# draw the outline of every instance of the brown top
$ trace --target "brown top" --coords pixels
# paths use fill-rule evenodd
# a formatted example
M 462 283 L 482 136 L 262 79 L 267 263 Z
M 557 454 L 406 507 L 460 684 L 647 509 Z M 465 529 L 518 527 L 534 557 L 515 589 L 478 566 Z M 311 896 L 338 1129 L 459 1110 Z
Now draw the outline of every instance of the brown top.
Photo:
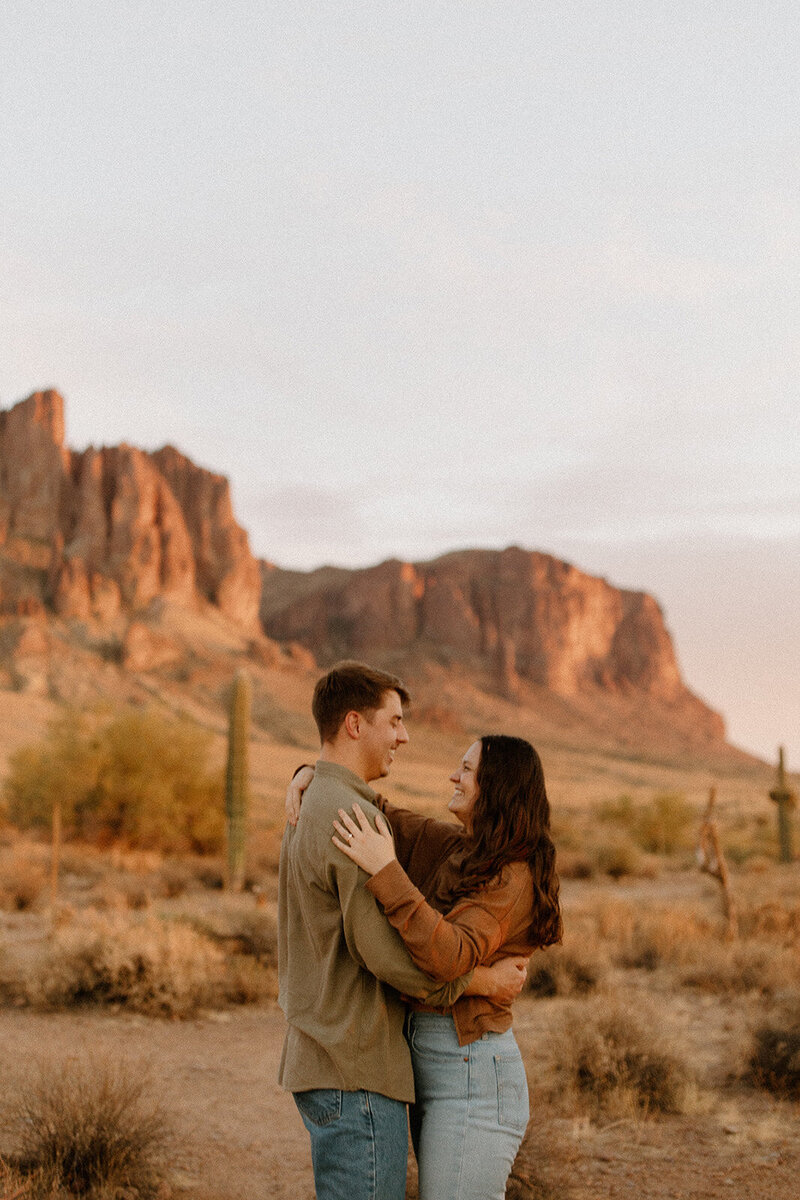
M 347 768 L 330 762 L 318 762 L 313 783 L 306 789 L 298 825 L 286 827 L 281 850 L 278 911 L 279 939 L 279 1001 L 289 1024 L 278 1078 L 283 1087 L 294 1092 L 315 1088 L 366 1089 L 406 1102 L 415 1098 L 409 1048 L 403 1034 L 405 1008 L 399 993 L 421 997 L 435 1006 L 452 1004 L 472 976 L 439 984 L 415 965 L 405 944 L 381 913 L 378 903 L 365 887 L 367 875 L 332 845 L 333 822 L 340 807 L 349 810 L 356 800 L 372 822 L 376 814 L 374 791 Z
M 375 801 L 391 822 L 397 858 L 369 880 L 366 886 L 379 901 L 389 922 L 399 931 L 416 965 L 437 979 L 453 979 L 481 964 L 491 965 L 502 957 L 516 954 L 529 955 L 535 947 L 528 941 L 533 901 L 533 881 L 526 862 L 515 862 L 505 866 L 498 878 L 473 896 L 459 900 L 453 908 L 447 898 L 451 885 L 458 879 L 466 850 L 466 835 L 460 827 L 398 808 L 379 796 Z M 447 1011 L 452 1013 L 461 1045 L 477 1040 L 485 1031 L 504 1032 L 512 1025 L 511 1007 L 486 997 L 461 995 Z M 430 1001 L 420 1004 L 411 1000 L 412 1007 L 431 1009 Z

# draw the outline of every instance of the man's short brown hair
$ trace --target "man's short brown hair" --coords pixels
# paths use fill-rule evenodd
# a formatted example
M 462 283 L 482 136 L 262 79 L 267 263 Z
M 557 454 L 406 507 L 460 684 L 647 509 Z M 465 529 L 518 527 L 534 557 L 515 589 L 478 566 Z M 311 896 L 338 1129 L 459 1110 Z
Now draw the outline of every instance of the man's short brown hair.
M 312 712 L 323 743 L 334 739 L 348 712 L 355 711 L 368 715 L 380 708 L 385 694 L 390 691 L 397 692 L 403 704 L 410 703 L 410 695 L 404 685 L 397 677 L 357 661 L 346 660 L 336 664 L 326 675 L 319 679 L 315 687 L 312 703 Z

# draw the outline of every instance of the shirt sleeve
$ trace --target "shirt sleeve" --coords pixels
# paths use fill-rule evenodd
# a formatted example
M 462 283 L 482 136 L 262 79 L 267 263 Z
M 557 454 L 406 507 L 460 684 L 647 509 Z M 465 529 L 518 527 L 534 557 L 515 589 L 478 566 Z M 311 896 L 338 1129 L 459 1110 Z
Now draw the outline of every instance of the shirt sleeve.
M 389 822 L 393 833 L 397 858 L 405 870 L 421 880 L 434 864 L 443 860 L 463 841 L 464 835 L 460 827 L 452 823 L 428 817 L 391 803 L 382 796 L 378 796 L 375 802 Z
M 431 907 L 395 859 L 368 881 L 367 888 L 380 903 L 387 918 L 402 938 L 417 966 L 439 979 L 454 979 L 486 962 L 505 940 L 509 913 L 521 898 L 522 884 L 511 874 L 496 886 L 483 889 L 476 897 L 460 902 L 446 916 Z
M 343 857 L 344 862 L 331 865 L 331 884 L 338 892 L 345 938 L 350 954 L 363 968 L 402 994 L 421 999 L 435 1007 L 450 1008 L 470 983 L 472 976 L 471 968 L 455 977 L 433 977 L 415 964 L 402 939 L 383 914 L 375 898 L 365 886 L 367 876 L 356 865 Z

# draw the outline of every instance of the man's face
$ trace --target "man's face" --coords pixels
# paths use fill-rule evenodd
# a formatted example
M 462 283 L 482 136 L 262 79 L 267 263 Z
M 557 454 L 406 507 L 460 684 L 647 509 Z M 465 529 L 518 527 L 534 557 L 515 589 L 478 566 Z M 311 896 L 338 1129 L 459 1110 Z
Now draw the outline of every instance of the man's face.
M 402 704 L 398 692 L 389 691 L 384 694 L 381 706 L 370 715 L 363 715 L 360 727 L 360 748 L 364 780 L 368 782 L 388 775 L 396 751 L 399 746 L 408 742 L 409 738 L 403 722 Z

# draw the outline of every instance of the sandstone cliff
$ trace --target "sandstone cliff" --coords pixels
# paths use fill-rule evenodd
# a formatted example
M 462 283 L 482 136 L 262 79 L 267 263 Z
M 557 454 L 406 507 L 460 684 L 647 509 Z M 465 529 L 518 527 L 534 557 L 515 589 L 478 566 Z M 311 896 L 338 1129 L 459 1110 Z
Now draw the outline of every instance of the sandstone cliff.
M 260 574 L 245 533 L 233 516 L 227 479 L 199 468 L 170 446 L 152 454 L 126 445 L 75 452 L 65 447 L 63 399 L 56 391 L 34 394 L 0 415 L 0 612 L 27 615 L 51 610 L 61 617 L 111 622 L 121 613 L 132 614 L 160 596 L 190 607 L 206 601 L 251 633 L 259 633 Z
M 414 668 L 426 659 L 458 666 L 488 689 L 512 699 L 524 699 L 525 687 L 542 688 L 566 700 L 598 695 L 638 697 L 672 712 L 681 723 L 694 725 L 699 735 L 713 739 L 724 737 L 723 720 L 690 692 L 682 681 L 674 649 L 657 602 L 645 593 L 619 589 L 551 556 L 513 547 L 500 551 L 470 550 L 452 553 L 426 563 L 388 561 L 369 569 L 345 572 L 328 568 L 307 574 L 282 571 L 263 563 L 262 621 L 268 635 L 279 640 L 293 639 L 311 648 L 322 664 L 345 655 Z
M 155 675 L 189 694 L 210 695 L 245 655 L 256 672 L 277 670 L 298 678 L 304 713 L 315 666 L 351 655 L 393 667 L 414 684 L 423 708 L 443 730 L 461 721 L 467 692 L 503 699 L 512 711 L 545 714 L 559 732 L 573 722 L 621 745 L 639 736 L 664 742 L 664 731 L 677 730 L 679 740 L 719 742 L 724 735 L 723 720 L 685 687 L 658 603 L 646 593 L 622 590 L 547 555 L 513 547 L 502 551 L 467 550 L 424 563 L 389 561 L 359 572 L 330 567 L 307 573 L 287 571 L 253 559 L 246 532 L 235 522 L 227 479 L 198 467 L 172 446 L 150 453 L 125 445 L 75 452 L 65 446 L 63 400 L 55 391 L 35 394 L 0 415 L 0 685 L 74 701 L 154 684 Z M 273 711 L 265 691 L 264 712 Z

